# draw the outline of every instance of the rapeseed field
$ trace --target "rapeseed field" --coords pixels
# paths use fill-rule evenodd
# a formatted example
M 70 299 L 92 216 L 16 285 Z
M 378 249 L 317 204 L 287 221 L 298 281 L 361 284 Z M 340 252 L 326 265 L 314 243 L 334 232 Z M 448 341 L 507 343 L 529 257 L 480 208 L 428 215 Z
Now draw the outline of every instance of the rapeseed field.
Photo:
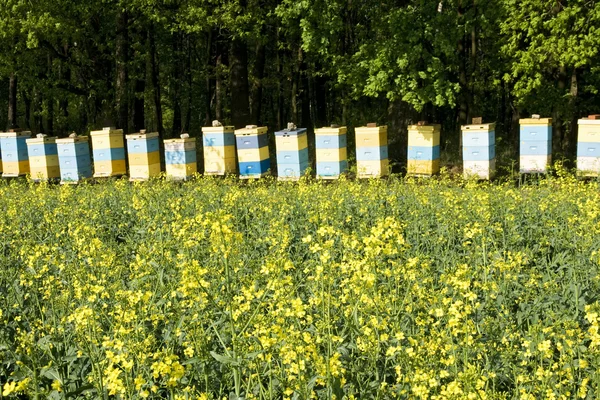
M 448 177 L 425 180 L 393 177 L 385 180 L 279 183 L 271 179 L 250 182 L 202 177 L 182 184 L 160 180 L 131 184 L 123 179 L 79 186 L 35 184 L 24 180 L 0 181 L 0 398 L 69 399 L 527 399 L 588 399 L 600 397 L 600 187 L 597 181 L 582 181 L 561 170 L 554 176 L 519 185 L 511 181 L 489 184 Z

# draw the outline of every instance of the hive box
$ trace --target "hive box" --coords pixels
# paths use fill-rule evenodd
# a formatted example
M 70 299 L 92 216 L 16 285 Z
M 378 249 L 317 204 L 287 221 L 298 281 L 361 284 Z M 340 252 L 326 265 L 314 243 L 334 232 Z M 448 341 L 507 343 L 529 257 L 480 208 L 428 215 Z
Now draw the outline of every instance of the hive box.
M 388 175 L 389 171 L 387 136 L 387 126 L 367 126 L 356 128 L 356 146 L 357 178 L 383 177 Z
M 60 172 L 61 184 L 73 183 L 77 183 L 84 179 L 92 177 L 92 170 L 89 143 L 89 138 L 86 136 L 74 136 L 66 138 L 56 139 L 56 143 L 59 162 Z
M 161 170 L 160 161 L 159 138 L 158 132 L 152 132 L 148 133 L 142 129 L 139 133 L 126 135 L 127 145 L 127 149 L 129 164 L 129 175 L 131 181 L 138 181 L 147 180 L 160 174 Z
M 177 180 L 187 180 L 197 172 L 196 138 L 191 138 L 181 134 L 181 138 L 170 139 L 164 140 L 166 173 L 167 178 Z
M 278 180 L 298 180 L 306 171 L 309 165 L 308 143 L 307 132 L 306 128 L 295 128 L 282 130 L 275 132 L 276 152 L 278 176 Z
M 333 126 L 321 128 L 315 130 L 316 164 L 316 176 L 320 179 L 337 179 L 342 174 L 346 172 L 348 168 L 347 153 L 347 128 Z
M 29 173 L 30 169 L 26 139 L 31 137 L 31 131 L 11 131 L 0 133 L 0 145 L 3 168 L 3 177 L 16 177 L 25 175 Z
M 239 173 L 241 179 L 259 178 L 267 174 L 270 168 L 270 164 L 267 133 L 267 127 L 248 126 L 242 129 L 235 130 L 236 142 L 239 166 Z
M 583 118 L 578 120 L 578 132 L 577 155 L 577 170 L 579 175 L 584 176 L 599 176 L 600 172 L 600 119 Z
M 480 179 L 491 179 L 495 173 L 495 123 L 487 124 L 474 124 L 461 126 L 463 147 L 463 174 L 465 178 L 476 176 Z
M 103 177 L 118 176 L 126 174 L 126 165 L 125 156 L 124 137 L 122 129 L 115 129 L 106 127 L 99 131 L 93 131 L 90 133 L 92 142 L 94 167 L 94 177 Z
M 26 139 L 29 158 L 30 170 L 30 174 L 33 181 L 46 181 L 60 178 L 60 172 L 58 154 L 56 142 L 57 137 L 49 137 L 41 135 L 37 135 L 39 137 Z
M 407 175 L 422 176 L 431 176 L 438 173 L 440 168 L 440 139 L 441 125 L 437 124 L 425 124 L 421 125 L 412 125 L 408 127 Z
M 520 173 L 546 173 L 551 163 L 552 139 L 552 118 L 528 118 L 519 120 L 520 126 L 520 159 L 519 167 Z
M 211 127 L 202 127 L 203 137 L 204 173 L 207 175 L 221 175 L 232 174 L 236 172 L 236 157 L 235 144 L 236 140 L 233 126 L 211 126 Z

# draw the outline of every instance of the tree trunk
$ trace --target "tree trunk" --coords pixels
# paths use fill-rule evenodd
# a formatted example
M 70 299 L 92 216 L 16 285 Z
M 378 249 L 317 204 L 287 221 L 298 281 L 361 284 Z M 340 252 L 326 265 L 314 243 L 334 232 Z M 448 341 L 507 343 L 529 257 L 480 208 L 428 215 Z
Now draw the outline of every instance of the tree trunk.
M 205 63 L 206 73 L 205 86 L 206 94 L 204 108 L 205 109 L 204 126 L 211 126 L 212 116 L 213 116 L 212 112 L 211 101 L 213 95 L 214 79 L 214 71 L 211 63 L 212 59 L 213 41 L 213 30 L 211 29 L 206 35 L 206 56 Z
M 278 80 L 277 78 L 277 126 L 279 127 L 283 126 L 284 120 L 284 105 L 283 86 L 282 82 L 284 78 L 283 73 L 283 56 L 282 52 L 279 48 L 276 55 L 277 73 Z M 277 43 L 279 43 L 279 29 L 277 29 Z
M 193 99 L 192 92 L 193 88 L 192 71 L 192 64 L 191 60 L 192 56 L 192 44 L 190 35 L 187 35 L 186 42 L 186 53 L 187 51 L 185 70 L 185 74 L 187 82 L 187 108 L 185 120 L 183 130 L 185 132 L 189 132 L 191 124 L 193 103 L 192 105 Z
M 577 112 L 579 100 L 578 93 L 578 83 L 579 71 L 574 67 L 571 76 L 570 88 L 569 109 L 571 117 L 569 133 L 566 139 L 566 144 L 565 149 L 567 157 L 575 159 L 576 155 L 577 141 L 578 116 Z
M 247 46 L 245 41 L 241 39 L 234 39 L 231 44 L 230 61 L 231 106 L 232 119 L 232 123 L 236 128 L 240 128 L 250 123 L 249 100 L 248 69 L 248 65 Z
M 144 77 L 138 77 L 135 82 L 135 93 L 133 115 L 133 119 L 134 131 L 138 132 L 143 129 L 145 129 L 145 101 L 144 97 L 145 91 L 145 87 L 146 83 Z
M 554 105 L 553 120 L 553 154 L 563 154 L 564 137 L 562 104 L 560 103 Z M 566 87 L 567 76 L 565 67 L 560 67 L 558 73 L 557 88 L 558 86 L 559 93 L 564 94 Z
M 300 75 L 300 81 L 302 85 L 300 94 L 301 102 L 301 126 L 307 129 L 311 134 L 314 130 L 310 113 L 310 104 L 308 72 L 306 64 L 302 63 Z
M 161 103 L 161 93 L 159 81 L 159 67 L 157 61 L 155 37 L 154 38 L 153 27 L 148 28 L 149 56 L 150 77 L 153 89 L 154 107 L 156 123 L 156 129 L 162 139 L 164 133 Z
M 221 72 L 222 67 L 223 63 L 223 54 L 218 54 L 216 61 L 216 70 L 215 93 L 215 115 L 217 120 L 222 121 L 223 119 L 223 106 L 222 102 L 224 95 L 224 89 L 223 78 Z
M 457 49 L 459 57 L 459 81 L 460 89 L 459 104 L 458 121 L 460 125 L 464 125 L 468 123 L 469 111 L 469 92 L 467 74 L 467 65 L 468 53 L 465 45 L 466 37 L 462 35 L 458 42 Z M 459 0 L 458 5 L 458 15 L 459 25 L 464 25 L 465 11 L 462 5 L 462 1 Z M 459 146 L 462 146 L 462 135 L 459 134 Z
M 261 120 L 263 85 L 264 72 L 266 59 L 265 45 L 261 42 L 258 42 L 256 49 L 256 58 L 254 66 L 254 71 L 255 83 L 253 89 L 251 105 L 252 117 L 253 124 L 261 125 Z
M 128 69 L 127 71 L 129 38 L 128 37 L 128 16 L 126 11 L 119 11 L 117 15 L 116 28 L 117 27 L 115 56 L 116 60 L 116 84 L 115 88 L 117 116 L 117 128 L 123 129 L 126 134 L 128 131 L 128 115 L 129 109 L 127 85 L 128 87 Z
M 51 96 L 47 100 L 47 121 L 45 133 L 51 136 L 54 134 L 54 100 Z
M 8 118 L 7 125 L 8 129 L 14 129 L 18 127 L 17 120 L 17 77 L 13 71 L 9 76 L 8 107 Z
M 299 89 L 300 83 L 300 72 L 302 61 L 303 56 L 301 47 L 298 46 L 297 54 L 292 73 L 291 82 L 292 80 L 291 97 L 290 99 L 291 103 L 291 122 L 299 123 L 298 100 Z
M 327 78 L 323 76 L 319 76 L 315 78 L 314 90 L 315 104 L 315 124 L 316 128 L 321 127 L 328 125 L 327 116 Z
M 172 45 L 173 55 L 172 60 L 174 64 L 173 67 L 173 74 L 171 82 L 172 92 L 171 100 L 173 109 L 173 122 L 171 134 L 171 137 L 175 137 L 181 133 L 182 127 L 181 98 L 182 79 L 184 79 L 183 74 L 183 61 L 181 56 L 182 52 L 182 42 L 183 38 L 181 33 L 172 34 Z
M 31 115 L 32 97 L 26 92 L 28 91 L 23 91 L 22 93 L 22 97 L 24 102 L 25 110 L 25 126 L 27 130 L 31 130 Z

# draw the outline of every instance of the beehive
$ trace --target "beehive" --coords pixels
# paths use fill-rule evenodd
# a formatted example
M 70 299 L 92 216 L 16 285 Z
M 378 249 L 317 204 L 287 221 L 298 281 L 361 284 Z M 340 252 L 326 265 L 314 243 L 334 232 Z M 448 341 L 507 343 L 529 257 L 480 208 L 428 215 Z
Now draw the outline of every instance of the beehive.
M 161 170 L 160 159 L 159 140 L 159 136 L 158 132 L 153 132 L 147 133 L 144 129 L 138 133 L 126 135 L 129 166 L 129 175 L 131 181 L 147 180 L 160 174 Z
M 307 132 L 306 128 L 297 128 L 291 124 L 288 129 L 277 131 L 275 133 L 278 180 L 298 180 L 306 171 L 309 165 L 308 143 Z
M 315 130 L 316 164 L 316 177 L 322 179 L 337 179 L 342 173 L 346 172 L 348 168 L 347 153 L 347 127 L 342 127 L 332 126 L 330 127 L 320 128 Z
M 31 131 L 10 131 L 6 132 L 0 133 L 0 147 L 2 155 L 3 172 L 2 177 L 15 177 L 25 175 L 29 173 L 30 169 L 26 139 L 31 137 Z
M 520 173 L 546 173 L 551 163 L 552 141 L 552 118 L 528 118 L 519 120 L 520 126 L 520 152 L 519 165 Z
M 577 166 L 578 174 L 585 176 L 599 176 L 600 172 L 600 119 L 583 118 L 578 120 L 578 132 L 577 155 Z
M 408 126 L 407 175 L 422 176 L 431 176 L 438 173 L 440 168 L 440 138 L 441 126 L 438 124 L 422 124 Z
M 72 133 L 71 137 L 56 139 L 56 143 L 60 169 L 61 184 L 72 183 L 77 183 L 84 179 L 92 177 L 92 169 L 90 153 L 89 140 L 88 136 L 78 136 Z
M 240 179 L 259 178 L 265 175 L 270 170 L 270 163 L 267 132 L 267 127 L 258 127 L 253 125 L 249 125 L 242 129 L 235 130 L 236 143 L 238 156 Z
M 196 138 L 191 138 L 186 134 L 184 134 L 179 138 L 164 140 L 165 154 L 166 174 L 169 179 L 181 180 L 185 180 L 189 178 L 197 172 Z
M 357 177 L 361 178 L 378 177 L 387 176 L 389 172 L 388 150 L 387 139 L 387 126 L 377 126 L 374 124 L 368 124 L 368 126 L 356 128 L 356 149 L 357 171 Z
M 35 181 L 46 181 L 60 178 L 60 172 L 58 155 L 56 141 L 57 137 L 50 137 L 40 134 L 35 138 L 26 139 L 29 158 L 30 170 L 31 178 Z
M 93 152 L 94 170 L 94 177 L 103 177 L 118 176 L 126 174 L 126 165 L 125 156 L 124 137 L 122 129 L 114 129 L 106 126 L 103 130 L 90 132 Z
M 203 137 L 204 173 L 207 175 L 221 175 L 232 174 L 236 172 L 236 157 L 235 144 L 236 140 L 233 126 L 222 126 L 217 123 L 216 126 L 206 127 L 202 127 Z
M 495 123 L 487 124 L 474 124 L 461 126 L 463 147 L 463 174 L 465 178 L 474 176 L 483 179 L 491 179 L 495 173 Z

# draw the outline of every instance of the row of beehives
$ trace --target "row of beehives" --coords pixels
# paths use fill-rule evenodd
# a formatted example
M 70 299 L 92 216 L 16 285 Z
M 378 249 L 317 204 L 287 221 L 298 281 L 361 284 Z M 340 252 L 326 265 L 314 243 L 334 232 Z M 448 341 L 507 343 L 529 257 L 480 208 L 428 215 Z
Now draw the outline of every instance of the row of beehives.
M 158 133 L 142 132 L 124 136 L 122 130 L 105 128 L 90 133 L 92 150 L 90 154 L 89 137 L 73 135 L 60 139 L 43 135 L 32 138 L 30 132 L 9 132 L 0 134 L 0 145 L 4 178 L 30 174 L 34 180 L 60 179 L 65 183 L 92 177 L 118 176 L 127 174 L 126 149 L 129 167 L 129 175 L 132 180 L 146 180 L 161 173 L 161 161 Z M 240 178 L 257 178 L 265 175 L 271 168 L 266 127 L 248 126 L 238 130 L 215 122 L 212 127 L 203 128 L 204 173 L 210 175 L 224 175 L 239 172 Z M 490 179 L 495 173 L 495 123 L 462 125 L 463 161 L 464 175 Z M 535 117 L 521 120 L 520 173 L 542 173 L 547 171 L 551 161 L 552 119 Z M 369 125 L 355 129 L 357 177 L 383 177 L 389 173 L 387 138 L 387 126 Z M 440 125 L 420 123 L 409 127 L 407 173 L 411 175 L 429 176 L 439 172 L 440 152 Z M 332 126 L 315 130 L 316 174 L 319 178 L 334 179 L 348 170 L 347 151 L 347 127 Z M 275 132 L 277 166 L 279 179 L 297 179 L 305 173 L 309 166 L 308 142 L 306 129 L 289 124 L 287 129 Z M 185 179 L 197 172 L 196 151 L 196 139 L 182 134 L 182 138 L 164 140 L 166 173 L 169 178 Z M 597 175 L 600 171 L 600 118 L 592 117 L 579 119 L 579 134 L 577 160 L 578 169 L 584 175 Z

